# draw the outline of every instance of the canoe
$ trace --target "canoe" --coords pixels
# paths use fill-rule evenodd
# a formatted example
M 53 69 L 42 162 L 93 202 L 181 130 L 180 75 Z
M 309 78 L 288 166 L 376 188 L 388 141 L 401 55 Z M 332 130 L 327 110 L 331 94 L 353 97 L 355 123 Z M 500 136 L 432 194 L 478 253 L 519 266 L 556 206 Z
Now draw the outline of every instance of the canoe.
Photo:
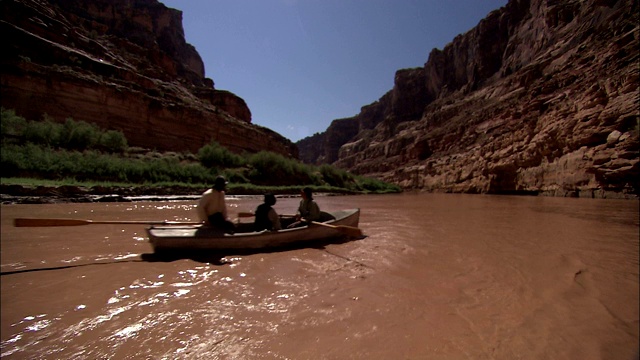
M 238 223 L 235 234 L 224 234 L 220 230 L 206 226 L 198 225 L 166 226 L 153 226 L 146 228 L 149 240 L 155 252 L 178 250 L 200 250 L 249 249 L 265 249 L 289 246 L 298 246 L 315 241 L 342 237 L 346 235 L 339 227 L 357 227 L 359 222 L 360 209 L 350 209 L 331 212 L 321 212 L 320 224 L 315 224 L 289 229 L 284 229 L 277 231 L 270 231 L 266 230 L 259 232 L 252 231 L 253 223 Z M 293 220 L 282 218 L 283 227 Z

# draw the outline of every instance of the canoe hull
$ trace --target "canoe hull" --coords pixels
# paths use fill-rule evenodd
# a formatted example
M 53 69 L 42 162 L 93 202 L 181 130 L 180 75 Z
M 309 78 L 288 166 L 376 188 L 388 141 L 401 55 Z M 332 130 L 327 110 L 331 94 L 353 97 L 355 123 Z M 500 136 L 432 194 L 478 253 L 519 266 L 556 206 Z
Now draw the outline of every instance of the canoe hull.
M 273 231 L 269 231 L 228 234 L 223 234 L 218 230 L 201 226 L 154 226 L 147 228 L 149 240 L 155 252 L 171 250 L 212 250 L 235 249 L 264 249 L 298 245 L 320 240 L 343 237 L 343 233 L 338 230 L 326 226 L 311 224 L 313 225 L 296 228 Z M 357 227 L 359 222 L 360 209 L 351 209 L 332 212 L 323 214 L 335 219 L 324 222 L 327 224 Z

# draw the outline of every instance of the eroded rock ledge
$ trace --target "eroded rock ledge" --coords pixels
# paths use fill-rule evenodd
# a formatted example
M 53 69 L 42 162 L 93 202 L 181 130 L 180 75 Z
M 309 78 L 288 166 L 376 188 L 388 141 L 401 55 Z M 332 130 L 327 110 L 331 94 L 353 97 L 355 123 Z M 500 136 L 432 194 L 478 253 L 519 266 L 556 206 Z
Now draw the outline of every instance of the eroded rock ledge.
M 358 174 L 376 177 L 409 189 L 444 192 L 511 194 L 531 194 L 604 198 L 637 198 L 640 193 L 640 97 L 639 8 L 636 0 L 590 0 L 586 1 L 510 0 L 506 6 L 491 13 L 472 30 L 457 37 L 442 50 L 434 49 L 423 68 L 399 70 L 396 74 L 394 88 L 375 102 L 362 108 L 361 113 L 352 118 L 335 120 L 325 132 L 298 142 L 301 160 L 316 163 L 330 163 Z

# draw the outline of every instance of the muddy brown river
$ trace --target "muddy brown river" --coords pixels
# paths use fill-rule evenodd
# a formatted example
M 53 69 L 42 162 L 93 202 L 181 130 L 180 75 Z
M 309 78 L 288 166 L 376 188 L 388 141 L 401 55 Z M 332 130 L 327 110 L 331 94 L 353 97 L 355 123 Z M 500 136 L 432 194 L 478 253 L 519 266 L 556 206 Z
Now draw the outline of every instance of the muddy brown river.
M 91 225 L 68 227 L 13 227 L 15 217 L 72 218 L 99 220 L 196 220 L 195 201 L 21 205 L 1 205 L 1 357 L 9 359 L 637 359 L 639 344 L 639 201 L 440 194 L 397 194 L 369 196 L 317 196 L 322 210 L 361 208 L 360 226 L 367 237 L 359 240 L 318 244 L 313 247 L 249 253 L 189 254 L 166 258 L 154 256 L 143 225 Z M 227 198 L 231 215 L 255 209 L 261 199 L 252 197 Z M 299 198 L 279 198 L 275 208 L 281 214 L 294 214 Z

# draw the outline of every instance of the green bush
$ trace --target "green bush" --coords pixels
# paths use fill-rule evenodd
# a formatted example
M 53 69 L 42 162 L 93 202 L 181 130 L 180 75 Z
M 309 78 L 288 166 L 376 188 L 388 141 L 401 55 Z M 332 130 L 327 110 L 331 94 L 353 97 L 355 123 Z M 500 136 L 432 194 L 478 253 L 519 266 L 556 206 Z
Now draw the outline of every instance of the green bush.
M 319 167 L 320 174 L 322 175 L 324 181 L 331 186 L 343 188 L 349 183 L 352 183 L 354 180 L 352 176 L 347 172 L 345 171 L 326 164 L 324 164 Z
M 143 184 L 167 182 L 202 183 L 213 183 L 215 175 L 199 164 L 181 164 L 175 159 L 165 159 L 139 160 L 122 158 L 92 150 L 82 152 L 76 151 L 55 151 L 32 144 L 24 145 L 7 145 L 3 146 L 0 158 L 0 163 L 3 168 L 3 177 L 21 177 L 28 176 L 50 179 L 56 179 L 71 178 L 83 181 L 89 180 L 119 182 Z
M 247 168 L 237 168 L 235 169 L 226 169 L 221 173 L 226 179 L 229 183 L 238 184 L 249 184 L 250 182 L 246 175 L 247 171 Z
M 401 188 L 397 185 L 386 183 L 382 181 L 376 179 L 360 176 L 355 176 L 356 185 L 355 190 L 362 191 L 368 193 L 390 193 L 401 192 Z
M 294 185 L 303 185 L 320 184 L 321 180 L 319 176 L 315 174 L 312 167 L 304 164 L 292 159 L 270 152 L 262 151 L 249 156 L 249 165 L 252 169 L 249 173 L 249 179 L 252 183 L 262 185 L 273 184 L 277 184 L 281 186 Z
M 198 158 L 202 165 L 208 168 L 220 167 L 225 168 L 230 168 L 243 166 L 247 161 L 241 156 L 234 153 L 223 147 L 213 140 L 211 143 L 204 146 L 198 151 Z
M 64 124 L 57 123 L 45 113 L 42 121 L 28 121 L 21 117 L 16 115 L 14 111 L 2 108 L 2 142 L 25 143 L 31 143 L 42 146 L 72 150 L 98 149 L 113 153 L 124 153 L 128 147 L 126 138 L 122 132 L 113 130 L 103 131 L 96 125 L 81 121 L 75 121 L 68 117 Z
M 27 123 L 23 133 L 23 137 L 25 141 L 35 144 L 49 146 L 58 146 L 60 137 L 60 126 L 57 124 L 49 120 L 37 122 L 32 121 Z
M 21 137 L 27 125 L 27 121 L 26 119 L 15 114 L 15 110 L 8 110 L 4 108 L 1 108 L 0 126 L 2 139 L 3 142 L 9 138 Z
M 55 123 L 46 113 L 41 121 L 29 121 L 16 115 L 14 111 L 2 108 L 1 128 L 2 134 L 0 165 L 3 169 L 3 178 L 29 178 L 64 181 L 101 182 L 133 184 L 212 184 L 218 174 L 223 174 L 231 184 L 236 184 L 247 191 L 256 191 L 256 185 L 286 191 L 303 186 L 310 186 L 319 191 L 399 192 L 399 187 L 377 180 L 353 175 L 343 170 L 327 165 L 316 167 L 270 152 L 262 151 L 255 154 L 243 156 L 231 152 L 214 141 L 201 148 L 197 155 L 189 154 L 148 152 L 142 156 L 139 149 L 131 151 L 123 134 L 115 130 L 103 131 L 95 125 L 67 118 L 64 124 Z
M 71 118 L 67 118 L 60 131 L 60 147 L 73 150 L 81 150 L 93 148 L 97 145 L 101 135 L 101 130 L 94 124 L 90 124 L 83 121 L 75 121 Z
M 128 147 L 127 141 L 125 137 L 122 132 L 110 130 L 101 134 L 99 141 L 100 147 L 108 152 L 113 153 L 124 153 Z

